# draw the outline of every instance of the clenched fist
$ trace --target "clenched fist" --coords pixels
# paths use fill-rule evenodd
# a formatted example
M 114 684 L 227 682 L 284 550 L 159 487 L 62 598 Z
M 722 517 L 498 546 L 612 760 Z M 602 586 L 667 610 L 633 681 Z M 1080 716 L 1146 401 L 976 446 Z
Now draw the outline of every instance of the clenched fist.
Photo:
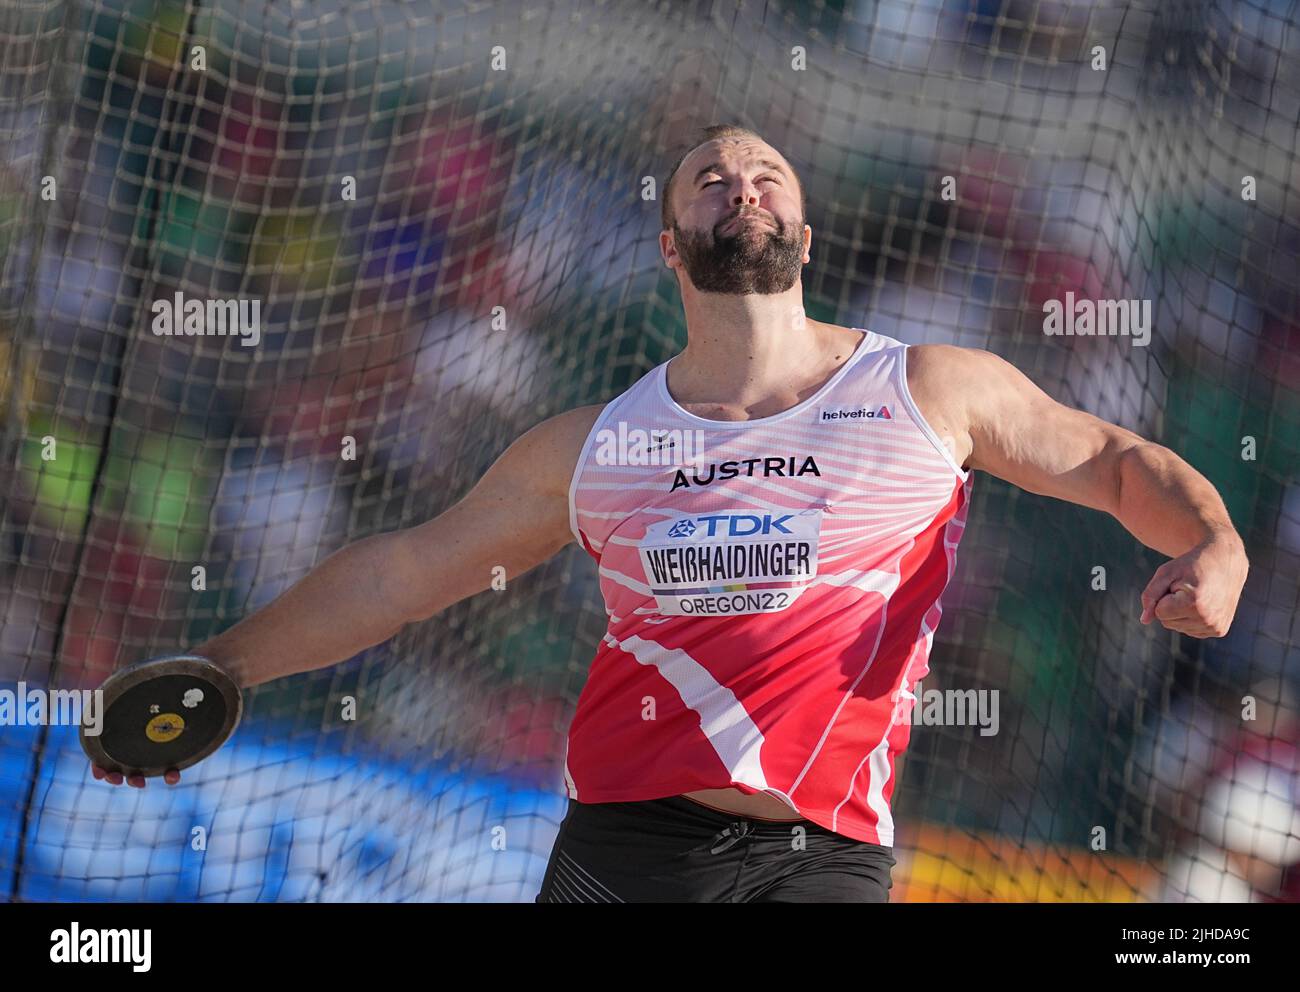
M 1212 538 L 1183 555 L 1164 564 L 1156 572 L 1141 595 L 1143 625 L 1156 618 L 1167 629 L 1198 638 L 1221 637 L 1227 633 L 1234 617 L 1249 566 L 1241 541 L 1235 534 L 1224 534 Z

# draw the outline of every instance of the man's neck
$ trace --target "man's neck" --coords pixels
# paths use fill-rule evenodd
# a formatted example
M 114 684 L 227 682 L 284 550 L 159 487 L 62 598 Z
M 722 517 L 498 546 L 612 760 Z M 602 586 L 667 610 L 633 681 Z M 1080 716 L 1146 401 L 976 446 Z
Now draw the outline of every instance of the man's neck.
M 691 294 L 683 299 L 687 322 L 687 346 L 672 362 L 672 385 L 679 400 L 745 404 L 769 396 L 774 389 L 785 389 L 807 376 L 817 376 L 833 357 L 826 352 L 838 343 L 828 341 L 828 326 L 807 318 L 802 307 L 802 285 L 798 282 L 783 294 L 761 295 Z

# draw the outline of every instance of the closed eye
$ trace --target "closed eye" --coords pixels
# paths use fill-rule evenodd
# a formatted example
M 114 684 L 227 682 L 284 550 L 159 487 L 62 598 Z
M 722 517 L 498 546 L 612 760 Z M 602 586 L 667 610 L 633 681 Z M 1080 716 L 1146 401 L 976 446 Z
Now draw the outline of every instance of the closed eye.
M 760 177 L 759 182 L 766 181 L 777 183 L 779 186 L 780 182 L 779 177 L 771 176 L 766 176 L 764 177 Z M 713 185 L 724 182 L 722 179 L 716 179 L 704 183 L 703 188 L 707 188 Z

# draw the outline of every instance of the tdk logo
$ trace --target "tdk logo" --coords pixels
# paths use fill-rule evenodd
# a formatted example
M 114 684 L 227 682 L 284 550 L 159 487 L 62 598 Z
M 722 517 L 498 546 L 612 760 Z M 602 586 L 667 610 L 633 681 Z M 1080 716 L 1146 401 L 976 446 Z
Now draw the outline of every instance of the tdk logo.
M 789 535 L 793 532 L 784 525 L 795 515 L 785 514 L 780 516 L 747 514 L 716 514 L 680 519 L 668 531 L 668 536 L 676 538 L 694 536 L 701 527 L 706 527 L 704 537 L 722 536 L 737 537 L 776 533 Z
M 826 422 L 853 420 L 894 420 L 893 415 L 886 404 L 878 407 L 871 406 L 853 407 L 824 407 L 819 410 L 819 421 Z

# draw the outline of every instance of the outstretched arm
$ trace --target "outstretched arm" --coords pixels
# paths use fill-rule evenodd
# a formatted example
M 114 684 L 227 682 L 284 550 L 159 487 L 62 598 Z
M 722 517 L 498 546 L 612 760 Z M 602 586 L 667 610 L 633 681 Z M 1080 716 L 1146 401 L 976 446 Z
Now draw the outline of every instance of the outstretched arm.
M 335 664 L 393 636 L 406 624 L 425 619 L 490 586 L 495 566 L 503 566 L 508 579 L 522 574 L 553 555 L 570 541 L 567 490 L 580 447 L 598 408 L 584 407 L 545 421 L 524 434 L 507 449 L 464 498 L 425 524 L 363 539 L 337 551 L 269 605 L 194 650 L 230 672 L 242 688 Z
M 1206 478 L 1168 449 L 1093 416 L 1057 403 L 1009 363 L 988 352 L 945 346 L 919 346 L 909 350 L 909 379 L 923 390 L 943 382 L 950 395 L 940 416 L 947 418 L 971 465 L 1031 492 L 1051 496 L 1110 513 L 1143 544 L 1172 558 L 1158 569 L 1142 594 L 1142 623 L 1157 619 L 1167 628 L 1200 638 L 1224 636 L 1232 623 L 1248 568 L 1244 547 L 1215 488 Z
M 511 445 L 464 498 L 425 524 L 360 540 L 331 555 L 275 600 L 220 635 L 192 649 L 229 672 L 242 688 L 290 675 L 333 665 L 393 636 L 407 623 L 425 619 L 490 586 L 495 566 L 503 566 L 508 578 L 522 574 L 553 555 L 569 542 L 568 485 L 581 447 L 600 407 L 582 407 L 539 424 Z M 120 785 L 123 776 L 95 769 L 96 776 Z M 172 771 L 165 780 L 173 784 L 180 776 Z M 137 777 L 130 784 L 144 787 L 144 778 Z

